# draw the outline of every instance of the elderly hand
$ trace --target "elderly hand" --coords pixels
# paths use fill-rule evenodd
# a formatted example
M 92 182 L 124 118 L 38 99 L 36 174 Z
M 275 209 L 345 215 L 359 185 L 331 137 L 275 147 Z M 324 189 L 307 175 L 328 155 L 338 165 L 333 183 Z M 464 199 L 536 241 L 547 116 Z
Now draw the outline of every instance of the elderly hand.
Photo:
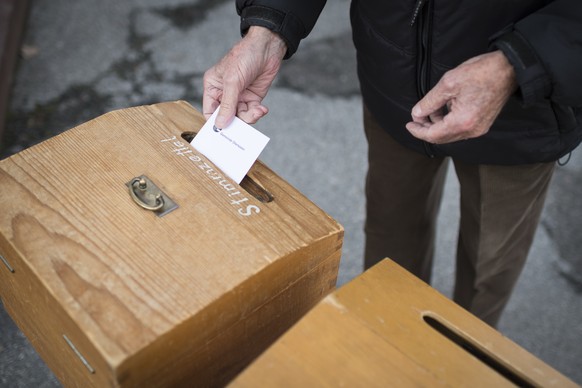
M 417 138 L 436 144 L 447 143 L 477 137 L 486 134 L 511 94 L 517 89 L 514 69 L 500 50 L 472 58 L 444 74 L 440 81 L 412 108 L 412 117 L 413 121 L 406 124 L 406 128 Z
M 204 77 L 203 112 L 207 119 L 220 105 L 220 110 L 216 120 L 216 126 L 220 128 L 226 127 L 236 115 L 246 122 L 252 124 L 268 113 L 268 109 L 264 106 L 262 102 L 280 67 L 283 58 L 286 52 L 286 46 L 284 42 L 279 36 L 266 28 L 254 26 L 249 29 L 245 37 L 234 46 L 227 55 L 205 73 Z

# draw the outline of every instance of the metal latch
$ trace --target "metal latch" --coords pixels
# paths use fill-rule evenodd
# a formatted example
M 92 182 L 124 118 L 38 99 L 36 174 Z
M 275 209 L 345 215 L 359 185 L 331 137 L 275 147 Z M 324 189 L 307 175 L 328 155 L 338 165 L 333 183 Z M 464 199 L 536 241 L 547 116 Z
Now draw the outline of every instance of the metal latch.
M 126 183 L 126 186 L 128 186 L 130 195 L 136 204 L 145 209 L 153 212 L 160 217 L 167 214 L 178 207 L 176 203 L 156 186 L 147 176 L 141 175 Z

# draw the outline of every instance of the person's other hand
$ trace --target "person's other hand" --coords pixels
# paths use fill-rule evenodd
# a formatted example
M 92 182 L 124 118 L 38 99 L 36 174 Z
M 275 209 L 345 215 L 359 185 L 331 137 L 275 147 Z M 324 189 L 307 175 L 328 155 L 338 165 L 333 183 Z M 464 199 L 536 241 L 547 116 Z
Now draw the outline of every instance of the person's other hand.
M 436 85 L 412 108 L 412 117 L 413 121 L 406 124 L 406 128 L 416 137 L 431 143 L 440 144 L 477 137 L 486 134 L 510 96 L 517 88 L 514 69 L 500 50 L 472 58 L 446 73 Z
M 220 128 L 226 127 L 236 115 L 247 123 L 252 124 L 268 113 L 268 109 L 264 106 L 262 102 L 280 67 L 283 58 L 286 52 L 286 45 L 280 36 L 263 27 L 252 26 L 243 39 L 236 44 L 218 63 L 205 72 L 204 79 L 203 106 L 203 113 L 207 119 L 220 105 L 220 110 L 216 119 L 216 126 Z

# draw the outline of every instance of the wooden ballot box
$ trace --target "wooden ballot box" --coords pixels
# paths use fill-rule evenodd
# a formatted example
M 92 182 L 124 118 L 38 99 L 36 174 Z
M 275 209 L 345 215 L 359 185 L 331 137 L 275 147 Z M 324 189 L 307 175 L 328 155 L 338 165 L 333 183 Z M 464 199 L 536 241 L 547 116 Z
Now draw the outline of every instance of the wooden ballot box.
M 506 386 L 573 387 L 574 383 L 496 331 L 455 304 L 390 260 L 386 259 L 328 296 L 303 318 L 228 386 L 235 387 L 406 387 L 414 386 L 431 387 L 439 386 L 458 387 L 501 387 Z
M 225 384 L 313 306 L 335 286 L 343 236 L 342 227 L 262 163 L 257 162 L 240 185 L 233 182 L 187 143 L 204 123 L 203 116 L 185 102 L 173 102 L 114 111 L 0 161 L 0 295 L 6 310 L 65 386 L 213 386 Z

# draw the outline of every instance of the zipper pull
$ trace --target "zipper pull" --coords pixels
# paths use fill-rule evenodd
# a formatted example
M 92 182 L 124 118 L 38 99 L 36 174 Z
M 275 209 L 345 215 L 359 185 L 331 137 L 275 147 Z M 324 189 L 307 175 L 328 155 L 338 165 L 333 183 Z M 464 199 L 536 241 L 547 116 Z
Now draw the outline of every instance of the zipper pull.
M 417 0 L 415 4 L 413 13 L 410 23 L 411 28 L 413 26 L 414 26 L 420 12 L 425 4 L 427 0 Z

